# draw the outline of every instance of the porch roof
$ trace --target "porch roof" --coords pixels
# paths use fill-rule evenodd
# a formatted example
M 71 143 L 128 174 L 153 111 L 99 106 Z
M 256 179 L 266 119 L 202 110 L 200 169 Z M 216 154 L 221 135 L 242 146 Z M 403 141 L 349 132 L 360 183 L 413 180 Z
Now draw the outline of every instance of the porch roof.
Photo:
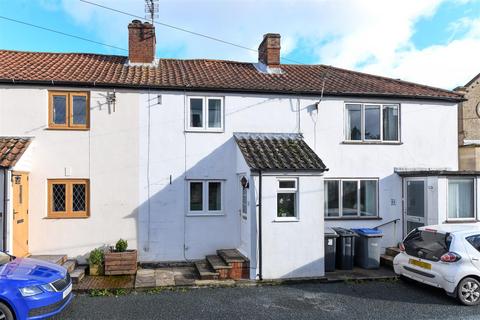
M 402 177 L 414 177 L 437 176 L 480 176 L 480 171 L 468 170 L 455 170 L 433 169 L 417 169 L 419 170 L 413 169 L 410 170 L 406 169 L 395 169 L 395 173 Z
M 304 140 L 302 134 L 276 133 L 234 133 L 235 140 L 247 164 L 253 171 L 318 171 L 323 172 L 328 170 L 323 162 Z
M 9 168 L 13 167 L 16 164 L 28 147 L 32 139 L 28 137 L 4 137 L 0 136 L 0 167 Z

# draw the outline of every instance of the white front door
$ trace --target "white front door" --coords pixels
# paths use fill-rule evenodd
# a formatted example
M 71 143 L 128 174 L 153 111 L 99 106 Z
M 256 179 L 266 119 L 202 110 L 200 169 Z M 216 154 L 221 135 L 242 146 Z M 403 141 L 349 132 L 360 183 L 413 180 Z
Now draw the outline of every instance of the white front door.
M 405 178 L 404 185 L 404 196 L 405 194 L 404 210 L 405 222 L 404 227 L 405 231 L 405 235 L 414 229 L 425 225 L 426 221 L 427 203 L 426 182 L 426 178 Z
M 250 234 L 249 229 L 249 225 L 250 219 L 248 214 L 249 210 L 248 206 L 249 200 L 248 198 L 249 188 L 244 188 L 242 185 L 242 178 L 246 178 L 246 174 L 238 174 L 238 182 L 239 208 L 238 213 L 239 211 L 240 227 L 240 251 L 245 255 L 249 256 L 250 252 L 249 253 L 250 240 L 249 238 Z

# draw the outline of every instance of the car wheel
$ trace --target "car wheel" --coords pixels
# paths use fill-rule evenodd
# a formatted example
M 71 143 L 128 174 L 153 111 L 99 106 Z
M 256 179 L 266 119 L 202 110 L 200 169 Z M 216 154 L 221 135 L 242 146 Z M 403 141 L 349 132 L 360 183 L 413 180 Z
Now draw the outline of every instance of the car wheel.
M 460 302 L 464 304 L 469 306 L 476 305 L 480 303 L 480 282 L 473 278 L 467 277 L 460 282 L 458 286 L 457 292 L 457 296 Z
M 0 302 L 0 320 L 13 320 L 14 318 L 12 313 L 8 306 L 3 303 Z

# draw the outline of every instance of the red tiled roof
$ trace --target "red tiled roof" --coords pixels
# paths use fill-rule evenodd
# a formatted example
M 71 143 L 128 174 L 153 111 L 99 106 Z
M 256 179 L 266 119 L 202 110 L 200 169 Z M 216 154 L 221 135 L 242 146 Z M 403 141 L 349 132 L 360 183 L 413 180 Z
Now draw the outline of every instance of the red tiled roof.
M 340 96 L 390 96 L 410 98 L 420 98 L 461 101 L 463 95 L 450 91 L 378 76 L 361 73 L 323 65 L 295 65 L 287 64 L 281 65 L 282 74 L 270 74 L 259 72 L 252 63 L 217 60 L 188 60 L 160 59 L 157 67 L 143 66 L 127 66 L 127 57 L 121 56 L 75 53 L 47 53 L 0 50 L 0 83 L 25 83 L 36 82 L 60 85 L 79 85 L 110 87 L 132 87 L 187 90 L 205 90 L 299 94 L 321 94 L 325 76 L 324 94 Z
M 0 167 L 4 167 L 9 168 L 14 166 L 23 154 L 31 142 L 31 138 L 15 137 L 0 137 Z

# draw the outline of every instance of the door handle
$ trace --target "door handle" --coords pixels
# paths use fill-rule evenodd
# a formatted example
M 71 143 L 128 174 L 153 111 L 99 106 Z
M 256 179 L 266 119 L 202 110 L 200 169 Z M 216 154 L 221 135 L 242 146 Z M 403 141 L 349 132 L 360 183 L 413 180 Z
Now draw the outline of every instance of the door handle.
M 472 258 L 472 261 L 479 261 L 479 259 L 477 258 Z

